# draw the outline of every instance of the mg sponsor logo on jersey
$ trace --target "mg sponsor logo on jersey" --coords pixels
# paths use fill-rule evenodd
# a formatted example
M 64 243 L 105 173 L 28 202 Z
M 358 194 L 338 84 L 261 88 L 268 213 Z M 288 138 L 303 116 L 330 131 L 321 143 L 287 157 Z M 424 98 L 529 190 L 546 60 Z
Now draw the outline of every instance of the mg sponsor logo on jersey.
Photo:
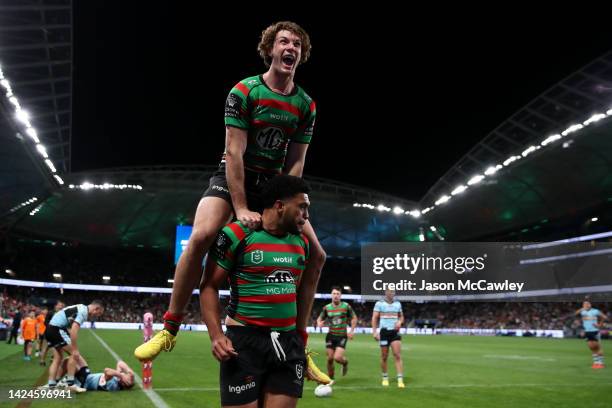
M 264 256 L 264 251 L 262 250 L 256 250 L 252 252 L 251 253 L 251 262 L 257 264 L 263 262 Z
M 262 149 L 269 150 L 275 150 L 279 149 L 283 147 L 285 143 L 285 139 L 284 132 L 280 129 L 276 127 L 267 127 L 260 130 L 255 137 L 257 143 Z
M 292 274 L 290 271 L 284 270 L 276 270 L 270 274 L 266 277 L 266 283 L 294 283 L 294 279 Z

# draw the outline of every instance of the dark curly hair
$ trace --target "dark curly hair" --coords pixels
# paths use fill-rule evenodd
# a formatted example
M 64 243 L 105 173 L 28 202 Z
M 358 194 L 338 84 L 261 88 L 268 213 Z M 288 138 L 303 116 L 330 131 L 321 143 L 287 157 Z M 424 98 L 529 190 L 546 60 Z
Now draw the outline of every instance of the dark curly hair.
M 301 38 L 301 55 L 300 64 L 305 62 L 309 59 L 312 46 L 311 47 L 310 37 L 306 31 L 296 23 L 288 21 L 282 21 L 273 24 L 266 28 L 262 33 L 261 39 L 258 45 L 258 50 L 260 55 L 264 60 L 265 65 L 270 67 L 271 59 L 269 55 L 273 47 L 276 36 L 279 31 L 285 30 L 289 31 Z

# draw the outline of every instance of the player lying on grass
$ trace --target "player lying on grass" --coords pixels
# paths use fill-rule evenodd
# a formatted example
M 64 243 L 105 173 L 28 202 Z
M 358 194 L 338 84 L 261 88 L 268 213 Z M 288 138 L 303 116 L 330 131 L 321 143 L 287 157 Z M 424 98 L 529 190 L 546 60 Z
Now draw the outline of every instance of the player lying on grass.
M 88 391 L 117 391 L 131 389 L 134 385 L 134 371 L 123 361 L 118 361 L 116 368 L 106 368 L 101 372 L 92 374 L 86 361 L 81 354 L 76 362 L 74 369 L 75 372 L 74 381 L 75 386 L 82 388 Z M 69 368 L 73 360 L 69 358 L 65 358 L 60 366 L 56 380 L 60 379 L 69 372 Z

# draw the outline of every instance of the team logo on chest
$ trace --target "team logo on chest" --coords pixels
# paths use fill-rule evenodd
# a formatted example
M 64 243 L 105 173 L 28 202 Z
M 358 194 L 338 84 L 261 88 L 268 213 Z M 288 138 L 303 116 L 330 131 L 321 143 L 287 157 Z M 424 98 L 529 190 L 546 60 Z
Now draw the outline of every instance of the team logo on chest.
M 285 139 L 284 132 L 279 128 L 271 126 L 259 130 L 255 137 L 256 142 L 262 149 L 269 150 L 277 150 L 282 148 L 285 143 Z
M 270 274 L 266 276 L 266 283 L 294 283 L 295 281 L 291 272 L 287 270 L 276 270 Z
M 259 264 L 259 263 L 263 262 L 264 257 L 264 253 L 263 250 L 256 250 L 252 252 L 251 253 L 251 262 L 255 264 Z

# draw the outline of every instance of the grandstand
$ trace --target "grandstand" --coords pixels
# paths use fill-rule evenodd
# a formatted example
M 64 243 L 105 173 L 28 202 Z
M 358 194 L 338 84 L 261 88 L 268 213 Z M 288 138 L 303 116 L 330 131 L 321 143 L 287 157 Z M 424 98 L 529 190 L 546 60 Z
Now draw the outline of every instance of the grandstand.
M 70 305 L 102 298 L 107 310 L 84 335 L 84 349 L 93 355 L 105 344 L 127 360 L 141 339 L 139 328 L 144 312 L 152 312 L 158 329 L 168 305 L 174 275 L 178 226 L 192 226 L 195 208 L 217 165 L 161 164 L 72 170 L 74 59 L 73 2 L 68 0 L 0 4 L 0 246 L 0 316 L 10 321 L 16 312 L 51 306 L 59 299 Z M 328 257 L 318 288 L 311 319 L 312 345 L 324 354 L 323 336 L 313 325 L 333 286 L 340 285 L 358 315 L 359 338 L 347 347 L 353 371 L 334 395 L 334 406 L 362 406 L 377 378 L 377 346 L 369 336 L 373 303 L 379 296 L 362 296 L 361 262 L 362 246 L 372 243 L 513 242 L 548 243 L 570 239 L 590 248 L 612 240 L 612 99 L 601 89 L 612 86 L 612 53 L 608 51 L 544 91 L 486 135 L 417 200 L 329 178 L 305 176 L 312 188 L 311 220 Z M 601 311 L 612 314 L 612 278 L 603 276 L 594 292 L 562 279 L 546 288 L 545 298 L 501 296 L 495 301 L 479 296 L 428 300 L 398 293 L 403 305 L 409 374 L 407 387 L 416 395 L 369 395 L 379 405 L 486 406 L 494 399 L 507 407 L 535 401 L 544 406 L 579 406 L 572 394 L 588 400 L 612 390 L 609 373 L 594 373 L 580 368 L 589 364 L 581 322 L 574 313 L 586 293 Z M 175 353 L 180 365 L 161 359 L 154 382 L 167 406 L 219 405 L 215 362 L 210 358 L 196 290 L 188 306 L 183 335 Z M 0 374 L 0 393 L 8 386 L 32 386 L 43 370 L 22 365 L 17 353 L 1 345 L 0 362 L 17 375 Z M 124 401 L 88 395 L 74 406 L 159 406 L 134 389 Z M 300 406 L 318 406 L 310 387 Z M 114 357 L 92 357 L 92 364 L 110 365 Z M 556 278 L 562 274 L 555 259 L 546 264 Z M 609 253 L 591 255 L 609 261 Z M 609 329 L 604 329 L 602 335 L 608 345 Z M 183 378 L 170 375 L 185 368 Z M 7 329 L 0 324 L 0 340 Z M 543 337 L 529 339 L 505 337 Z

